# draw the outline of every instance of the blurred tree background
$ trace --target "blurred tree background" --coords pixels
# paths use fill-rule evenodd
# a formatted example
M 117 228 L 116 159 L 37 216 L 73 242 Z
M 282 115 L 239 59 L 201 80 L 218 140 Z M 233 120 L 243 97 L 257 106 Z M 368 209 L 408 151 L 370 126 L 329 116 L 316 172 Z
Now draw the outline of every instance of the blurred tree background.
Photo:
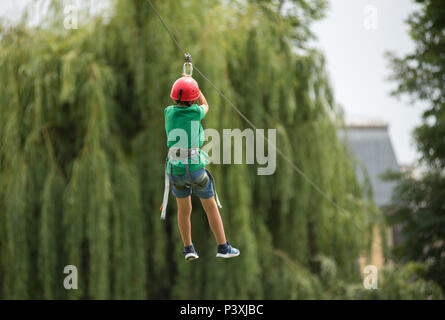
M 276 128 L 278 146 L 334 201 L 346 211 L 341 213 L 317 192 L 282 159 L 278 157 L 276 173 L 271 176 L 257 176 L 257 166 L 237 165 L 211 165 L 223 204 L 222 214 L 228 238 L 243 251 L 239 258 L 226 261 L 215 260 L 215 243 L 198 200 L 193 198 L 193 239 L 202 258 L 192 263 L 184 262 L 174 206 L 171 201 L 165 222 L 160 220 L 159 206 L 162 200 L 164 162 L 167 149 L 162 108 L 170 104 L 169 91 L 174 80 L 180 76 L 183 59 L 148 4 L 141 0 L 113 0 L 109 15 L 90 15 L 85 7 L 80 14 L 78 30 L 63 29 L 63 1 L 50 1 L 46 17 L 38 26 L 30 27 L 26 20 L 12 27 L 3 26 L 0 31 L 0 184 L 0 297 L 12 299 L 109 299 L 262 299 L 397 298 L 441 298 L 441 291 L 433 284 L 415 275 L 424 272 L 423 264 L 389 267 L 379 275 L 379 289 L 372 292 L 363 289 L 359 257 L 369 255 L 373 226 L 383 224 L 381 214 L 363 192 L 354 175 L 354 165 L 336 134 L 342 112 L 335 103 L 324 65 L 323 55 L 309 46 L 311 22 L 323 17 L 326 1 L 228 1 L 202 0 L 153 2 L 200 69 L 260 128 Z M 205 128 L 247 128 L 246 124 L 202 78 L 195 75 L 212 108 L 204 121 Z M 79 290 L 64 290 L 64 265 L 76 265 L 79 272 Z
M 412 260 L 424 263 L 429 266 L 422 277 L 437 282 L 445 291 L 445 145 L 445 2 L 440 0 L 415 0 L 421 5 L 419 10 L 413 13 L 407 20 L 410 30 L 410 34 L 416 46 L 414 52 L 402 57 L 398 57 L 393 54 L 389 56 L 393 70 L 393 80 L 398 84 L 394 94 L 398 96 L 408 95 L 411 99 L 411 103 L 415 104 L 420 101 L 426 105 L 426 110 L 423 114 L 422 124 L 414 130 L 414 137 L 418 150 L 422 157 L 419 164 L 423 171 L 420 177 L 410 171 L 400 174 L 392 174 L 391 177 L 399 183 L 394 196 L 394 208 L 388 216 L 389 224 L 400 226 L 404 243 L 395 249 L 393 257 L 399 261 L 403 262 Z

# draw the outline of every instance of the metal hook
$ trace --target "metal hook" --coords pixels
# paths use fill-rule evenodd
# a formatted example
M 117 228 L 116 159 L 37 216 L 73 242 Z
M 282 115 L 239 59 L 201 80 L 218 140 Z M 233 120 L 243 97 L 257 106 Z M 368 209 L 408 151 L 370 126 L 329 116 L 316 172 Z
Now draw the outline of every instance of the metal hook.
M 185 53 L 185 62 L 187 63 L 191 63 L 191 54 L 189 53 Z

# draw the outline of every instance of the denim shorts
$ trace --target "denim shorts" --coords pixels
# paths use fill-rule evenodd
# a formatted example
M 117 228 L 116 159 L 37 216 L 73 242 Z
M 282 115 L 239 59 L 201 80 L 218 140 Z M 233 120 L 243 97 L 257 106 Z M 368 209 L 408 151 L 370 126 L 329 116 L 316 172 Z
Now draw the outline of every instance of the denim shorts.
M 172 175 L 170 176 L 172 187 L 172 192 L 175 197 L 180 198 L 185 198 L 191 195 L 192 191 L 201 199 L 208 199 L 214 196 L 214 188 L 212 179 L 209 173 L 204 167 L 200 169 L 192 172 L 190 172 L 190 176 L 186 174 L 184 175 Z

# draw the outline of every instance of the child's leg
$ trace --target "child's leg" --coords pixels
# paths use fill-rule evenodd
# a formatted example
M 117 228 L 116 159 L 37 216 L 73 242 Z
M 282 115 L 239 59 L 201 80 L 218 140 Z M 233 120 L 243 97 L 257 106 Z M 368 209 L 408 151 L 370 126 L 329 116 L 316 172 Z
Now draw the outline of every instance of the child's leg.
M 191 235 L 191 224 L 190 219 L 192 208 L 191 201 L 191 197 L 189 196 L 185 198 L 176 198 L 178 209 L 178 225 L 183 242 L 185 246 L 192 246 Z
M 226 244 L 226 239 L 222 220 L 216 203 L 214 197 L 207 199 L 200 199 L 208 218 L 209 224 L 213 232 L 217 242 L 217 244 Z

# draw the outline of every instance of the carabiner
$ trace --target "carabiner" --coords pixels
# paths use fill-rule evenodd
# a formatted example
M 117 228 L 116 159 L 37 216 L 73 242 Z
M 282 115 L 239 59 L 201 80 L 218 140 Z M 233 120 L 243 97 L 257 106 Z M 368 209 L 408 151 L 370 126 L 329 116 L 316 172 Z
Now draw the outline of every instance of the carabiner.
M 183 66 L 183 74 L 187 76 L 192 76 L 193 70 L 193 66 L 191 62 L 191 55 L 189 53 L 185 53 L 185 62 Z M 187 73 L 187 66 L 189 66 L 190 72 L 191 73 Z

